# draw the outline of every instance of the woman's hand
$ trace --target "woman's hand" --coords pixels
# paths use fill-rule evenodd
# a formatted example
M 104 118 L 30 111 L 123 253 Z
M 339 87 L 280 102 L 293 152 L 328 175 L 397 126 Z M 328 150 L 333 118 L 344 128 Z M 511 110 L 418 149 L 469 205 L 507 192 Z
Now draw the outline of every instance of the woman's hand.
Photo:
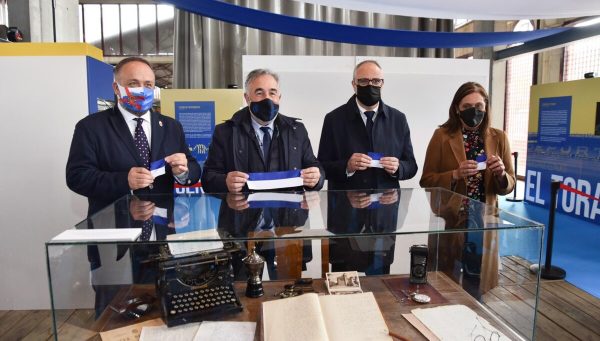
M 501 158 L 495 155 L 493 155 L 488 158 L 487 163 L 487 167 L 494 175 L 498 180 L 501 180 L 506 176 L 505 167 Z
M 465 160 L 460 163 L 458 169 L 454 170 L 452 174 L 453 180 L 457 180 L 461 178 L 465 178 L 477 174 L 478 170 L 477 169 L 477 162 L 473 160 Z

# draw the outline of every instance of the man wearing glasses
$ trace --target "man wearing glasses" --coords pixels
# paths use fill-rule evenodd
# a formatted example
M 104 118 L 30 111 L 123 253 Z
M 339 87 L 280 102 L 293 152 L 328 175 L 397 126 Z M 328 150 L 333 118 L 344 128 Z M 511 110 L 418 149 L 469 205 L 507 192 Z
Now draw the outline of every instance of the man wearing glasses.
M 352 83 L 355 94 L 346 103 L 326 115 L 322 130 L 318 154 L 318 159 L 324 167 L 329 190 L 358 189 L 382 189 L 399 188 L 399 180 L 411 179 L 417 173 L 417 166 L 413 153 L 410 132 L 405 115 L 401 112 L 385 104 L 381 99 L 381 93 L 384 83 L 383 73 L 379 64 L 373 60 L 365 60 L 355 66 Z

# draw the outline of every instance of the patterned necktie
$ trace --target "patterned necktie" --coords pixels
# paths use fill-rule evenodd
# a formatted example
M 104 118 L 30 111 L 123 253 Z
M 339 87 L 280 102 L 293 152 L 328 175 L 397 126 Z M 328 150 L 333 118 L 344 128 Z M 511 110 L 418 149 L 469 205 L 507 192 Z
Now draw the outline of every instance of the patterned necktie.
M 150 152 L 150 148 L 147 137 L 144 131 L 142 126 L 143 120 L 142 118 L 135 118 L 134 120 L 138 122 L 135 129 L 134 138 L 134 142 L 140 156 L 143 162 L 143 166 L 149 170 Z
M 373 121 L 373 117 L 376 113 L 373 111 L 365 111 L 364 114 L 365 114 L 367 118 L 366 123 L 366 127 L 367 133 L 371 147 L 371 152 L 373 149 L 373 139 L 372 134 L 374 122 Z
M 265 162 L 265 164 L 268 164 L 269 154 L 271 142 L 270 128 L 268 127 L 262 127 L 260 128 L 263 132 L 262 147 L 263 151 L 263 155 Z
M 152 219 L 149 219 L 142 222 L 142 231 L 139 240 L 144 241 L 149 241 L 153 231 L 154 225 Z

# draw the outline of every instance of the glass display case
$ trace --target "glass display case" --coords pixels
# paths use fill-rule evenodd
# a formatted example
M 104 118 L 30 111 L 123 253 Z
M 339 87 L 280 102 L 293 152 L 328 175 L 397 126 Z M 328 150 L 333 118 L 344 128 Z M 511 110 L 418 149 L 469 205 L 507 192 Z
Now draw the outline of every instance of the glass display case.
M 255 321 L 254 339 L 265 339 L 263 302 L 275 300 L 292 300 L 292 296 L 316 293 L 320 295 L 350 291 L 372 292 L 390 334 L 412 340 L 426 340 L 428 333 L 444 336 L 439 324 L 427 322 L 427 314 L 451 314 L 444 324 L 474 340 L 527 339 L 534 339 L 539 276 L 529 272 L 529 266 L 540 262 L 543 234 L 543 225 L 440 188 L 357 191 L 341 191 L 182 195 L 141 197 L 132 195 L 124 197 L 46 243 L 47 261 L 55 339 L 116 339 L 139 334 L 143 326 L 163 325 L 165 330 L 202 321 Z M 476 321 L 450 311 L 456 307 L 465 308 Z

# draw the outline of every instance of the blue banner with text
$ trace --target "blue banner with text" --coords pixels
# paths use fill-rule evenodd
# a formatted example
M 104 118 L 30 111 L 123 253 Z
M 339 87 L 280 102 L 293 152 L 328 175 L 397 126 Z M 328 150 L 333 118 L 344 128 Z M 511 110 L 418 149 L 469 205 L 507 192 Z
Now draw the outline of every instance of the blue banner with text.
M 201 164 L 205 161 L 208 153 L 208 149 L 215 126 L 215 101 L 175 101 L 175 118 L 182 124 L 186 140 L 191 153 Z

